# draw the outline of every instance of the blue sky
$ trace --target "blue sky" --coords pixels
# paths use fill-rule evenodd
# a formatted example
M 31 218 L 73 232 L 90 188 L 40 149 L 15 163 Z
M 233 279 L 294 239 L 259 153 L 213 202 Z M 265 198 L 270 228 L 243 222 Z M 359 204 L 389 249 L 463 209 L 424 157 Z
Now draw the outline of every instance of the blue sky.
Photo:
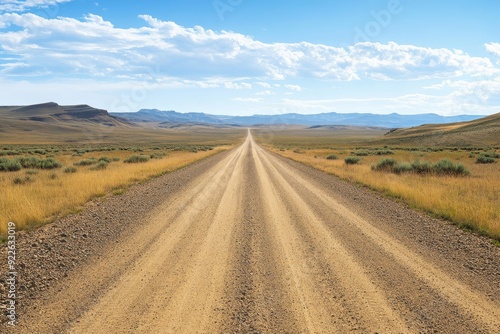
M 473 114 L 485 115 L 500 112 L 500 3 L 496 1 L 429 0 L 313 1 L 226 0 L 142 1 L 30 0 L 3 0 L 0 5 L 0 105 L 21 105 L 51 101 L 63 104 L 87 104 L 112 111 L 136 111 L 142 108 L 237 115 L 288 113 L 359 112 L 412 114 L 433 112 L 444 115 Z

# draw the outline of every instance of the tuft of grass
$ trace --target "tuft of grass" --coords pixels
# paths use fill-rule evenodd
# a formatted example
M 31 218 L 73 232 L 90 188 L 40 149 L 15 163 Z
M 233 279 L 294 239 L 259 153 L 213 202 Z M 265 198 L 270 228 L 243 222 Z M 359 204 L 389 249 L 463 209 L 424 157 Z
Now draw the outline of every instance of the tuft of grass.
M 150 157 L 152 159 L 162 159 L 167 155 L 164 153 L 153 153 L 155 154 L 151 154 Z
M 63 171 L 64 173 L 68 173 L 68 174 L 72 173 L 76 173 L 77 172 L 77 168 L 73 167 L 66 167 Z
M 133 155 L 123 161 L 126 163 L 141 163 L 148 162 L 150 159 L 150 157 L 145 155 Z
M 109 163 L 113 160 L 111 158 L 107 157 L 103 156 L 105 157 L 100 157 L 98 160 L 98 162 L 102 162 Z
M 334 154 L 331 154 L 327 156 L 326 159 L 329 160 L 334 160 L 338 159 L 338 156 Z
M 345 164 L 348 165 L 353 165 L 359 163 L 361 160 L 362 159 L 356 156 L 349 156 L 344 159 Z
M 22 185 L 32 181 L 34 180 L 29 176 L 25 176 L 24 178 L 18 177 L 17 177 L 13 179 L 13 183 L 16 185 Z

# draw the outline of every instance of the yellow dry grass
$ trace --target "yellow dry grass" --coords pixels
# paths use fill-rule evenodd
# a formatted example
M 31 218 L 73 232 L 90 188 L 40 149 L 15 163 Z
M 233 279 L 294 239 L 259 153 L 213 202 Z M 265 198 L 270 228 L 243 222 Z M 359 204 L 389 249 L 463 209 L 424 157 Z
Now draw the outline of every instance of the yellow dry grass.
M 351 150 L 301 149 L 297 151 L 292 148 L 284 151 L 272 146 L 267 146 L 272 150 L 281 155 L 306 164 L 318 169 L 338 176 L 345 179 L 363 184 L 402 200 L 411 206 L 452 221 L 461 226 L 473 229 L 496 239 L 500 241 L 500 163 L 484 165 L 475 163 L 475 159 L 469 157 L 469 152 L 445 150 L 441 152 L 433 152 L 427 153 L 396 150 L 394 155 L 389 156 L 399 161 L 411 162 L 417 159 L 433 162 L 446 158 L 456 162 L 462 162 L 471 173 L 469 177 L 424 176 L 411 173 L 400 175 L 389 173 L 372 171 L 370 166 L 383 157 L 377 156 L 364 156 L 358 165 L 345 166 L 344 157 L 351 155 Z M 338 160 L 326 160 L 328 154 L 338 154 Z
M 105 170 L 90 170 L 92 166 L 86 167 L 75 167 L 79 170 L 75 173 L 64 173 L 62 168 L 56 170 L 40 171 L 35 175 L 29 176 L 32 180 L 23 184 L 14 184 L 14 178 L 26 178 L 26 170 L 0 174 L 0 234 L 5 236 L 8 221 L 15 222 L 18 229 L 32 228 L 51 221 L 58 216 L 77 211 L 87 202 L 93 198 L 101 196 L 114 191 L 117 195 L 130 185 L 164 173 L 170 172 L 226 149 L 231 146 L 220 146 L 210 151 L 200 151 L 196 153 L 183 151 L 169 152 L 167 157 L 160 159 L 153 159 L 144 163 L 135 163 L 127 164 L 122 161 L 129 156 L 140 154 L 131 152 L 113 152 L 89 153 L 82 157 L 76 157 L 69 155 L 60 155 L 55 158 L 65 166 L 72 166 L 74 162 L 92 157 L 97 158 L 104 156 L 120 158 L 120 161 L 110 163 Z

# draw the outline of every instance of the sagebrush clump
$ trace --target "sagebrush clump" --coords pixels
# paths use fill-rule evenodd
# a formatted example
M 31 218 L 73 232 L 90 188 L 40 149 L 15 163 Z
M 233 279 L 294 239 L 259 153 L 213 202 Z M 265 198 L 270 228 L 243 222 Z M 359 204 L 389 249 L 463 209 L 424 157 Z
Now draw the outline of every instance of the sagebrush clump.
M 141 163 L 148 162 L 150 159 L 150 157 L 145 155 L 133 155 L 123 161 L 126 163 Z
M 471 174 L 462 163 L 454 163 L 447 159 L 443 159 L 433 164 L 429 162 L 417 160 L 410 164 L 406 162 L 399 163 L 394 159 L 387 158 L 389 159 L 382 159 L 376 164 L 371 166 L 372 171 L 383 171 L 398 174 L 410 172 L 418 174 L 433 174 L 438 175 L 461 176 L 466 176 Z

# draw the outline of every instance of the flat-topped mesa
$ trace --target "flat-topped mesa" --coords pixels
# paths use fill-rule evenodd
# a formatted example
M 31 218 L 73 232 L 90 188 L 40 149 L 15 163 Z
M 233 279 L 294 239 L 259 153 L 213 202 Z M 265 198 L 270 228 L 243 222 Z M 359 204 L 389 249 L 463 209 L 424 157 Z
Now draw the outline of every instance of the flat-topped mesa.
M 63 109 L 64 113 L 70 114 L 71 116 L 79 118 L 91 118 L 95 117 L 104 116 L 109 117 L 109 115 L 107 111 L 103 109 L 100 109 L 94 108 L 88 105 L 76 105 L 74 106 L 64 106 Z
M 48 102 L 48 103 L 35 104 L 33 105 L 23 106 L 16 108 L 15 107 L 15 112 L 29 113 L 30 112 L 42 110 L 54 110 L 60 107 L 57 103 L 52 102 Z

